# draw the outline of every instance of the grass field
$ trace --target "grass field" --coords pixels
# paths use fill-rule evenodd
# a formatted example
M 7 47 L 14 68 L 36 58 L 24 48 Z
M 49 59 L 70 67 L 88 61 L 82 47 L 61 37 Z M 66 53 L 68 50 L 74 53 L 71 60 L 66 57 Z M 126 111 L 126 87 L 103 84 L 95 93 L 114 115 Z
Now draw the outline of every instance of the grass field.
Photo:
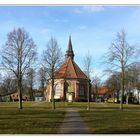
M 92 132 L 96 134 L 140 134 L 140 105 L 124 105 L 124 109 L 122 112 L 119 108 L 119 104 L 91 104 L 91 109 L 90 111 L 82 110 L 80 112 L 81 115 L 85 121 L 88 125 Z
M 51 104 L 49 103 L 48 102 L 46 107 L 46 103 L 35 103 L 29 102 L 23 103 L 23 110 L 20 110 L 17 108 L 18 104 L 17 102 L 11 103 L 6 103 L 2 102 L 4 103 L 0 103 L 0 133 L 3 134 L 50 134 L 57 133 L 59 130 L 60 124 L 62 123 L 65 113 L 64 109 L 54 110 L 56 111 L 51 110 Z
M 86 111 L 87 105 L 87 103 L 81 103 L 79 102 L 75 103 L 71 103 L 57 102 L 56 105 L 56 109 L 55 111 L 51 110 L 51 103 L 43 102 L 23 102 L 23 110 L 19 110 L 18 107 L 18 103 L 16 102 L 0 102 L 0 133 L 3 134 L 54 134 L 59 133 L 59 129 L 64 118 L 65 114 L 65 109 L 69 107 L 72 108 L 79 108 L 79 110 L 80 114 L 85 121 L 88 125 L 92 132 L 96 134 L 112 134 L 119 133 L 123 134 L 128 133 L 140 134 L 140 105 L 124 105 L 124 109 L 123 111 L 119 110 L 119 104 L 96 103 L 92 103 L 90 104 L 91 108 L 90 111 Z

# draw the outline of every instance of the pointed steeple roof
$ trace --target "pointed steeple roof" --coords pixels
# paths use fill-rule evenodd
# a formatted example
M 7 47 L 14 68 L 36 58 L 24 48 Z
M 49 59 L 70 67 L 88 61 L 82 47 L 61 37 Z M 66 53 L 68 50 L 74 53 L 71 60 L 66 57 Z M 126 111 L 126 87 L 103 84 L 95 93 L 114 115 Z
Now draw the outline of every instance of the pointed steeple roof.
M 71 37 L 70 35 L 69 38 L 68 49 L 67 49 L 65 57 L 67 57 L 65 58 L 71 57 L 72 61 L 74 58 L 74 54 L 72 46 Z
M 74 61 L 73 59 L 74 57 L 73 48 L 72 50 L 71 36 L 69 37 L 68 50 L 66 52 L 65 58 L 66 56 L 65 62 L 61 65 L 59 69 L 54 72 L 54 76 L 56 79 L 59 78 L 78 79 L 83 79 L 87 80 L 88 79 L 87 77 L 84 73 Z
M 67 78 L 74 79 L 72 78 L 77 79 L 88 79 L 86 75 L 82 71 L 76 63 L 69 57 L 64 63 L 64 64 L 61 65 L 59 69 L 55 71 L 54 76 L 56 78 Z

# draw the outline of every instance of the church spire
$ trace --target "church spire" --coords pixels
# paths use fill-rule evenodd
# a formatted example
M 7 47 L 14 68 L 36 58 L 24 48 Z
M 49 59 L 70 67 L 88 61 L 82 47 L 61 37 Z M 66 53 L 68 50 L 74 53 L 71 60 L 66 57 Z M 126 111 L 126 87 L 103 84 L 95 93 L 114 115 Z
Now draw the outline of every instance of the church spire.
M 70 35 L 69 38 L 68 49 L 67 49 L 65 57 L 67 57 L 65 58 L 71 57 L 72 61 L 74 58 L 74 54 L 72 46 L 71 37 Z

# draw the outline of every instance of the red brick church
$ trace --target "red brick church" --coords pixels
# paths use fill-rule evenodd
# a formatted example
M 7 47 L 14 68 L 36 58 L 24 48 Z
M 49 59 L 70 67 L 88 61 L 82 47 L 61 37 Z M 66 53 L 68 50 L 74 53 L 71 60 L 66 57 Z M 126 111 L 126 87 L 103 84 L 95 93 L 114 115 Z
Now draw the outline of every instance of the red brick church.
M 55 84 L 54 89 L 55 87 L 55 92 L 54 99 L 56 99 L 64 101 L 87 101 L 88 85 L 88 79 L 86 75 L 84 73 L 75 62 L 74 59 L 74 52 L 72 46 L 71 37 L 69 37 L 68 49 L 67 50 L 65 56 L 65 62 L 61 65 L 59 69 L 55 71 L 54 76 L 55 74 Z M 48 85 L 47 92 L 47 100 L 50 101 L 51 99 L 51 87 L 52 86 Z

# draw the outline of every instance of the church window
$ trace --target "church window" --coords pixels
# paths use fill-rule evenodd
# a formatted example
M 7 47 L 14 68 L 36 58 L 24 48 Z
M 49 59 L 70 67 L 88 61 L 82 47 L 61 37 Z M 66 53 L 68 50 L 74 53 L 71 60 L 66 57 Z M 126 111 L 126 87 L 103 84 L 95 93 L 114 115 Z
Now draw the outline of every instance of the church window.
M 79 95 L 84 96 L 84 85 L 80 85 L 79 90 Z
M 56 96 L 60 96 L 62 91 L 61 86 L 61 84 L 57 84 L 55 87 L 55 94 Z

